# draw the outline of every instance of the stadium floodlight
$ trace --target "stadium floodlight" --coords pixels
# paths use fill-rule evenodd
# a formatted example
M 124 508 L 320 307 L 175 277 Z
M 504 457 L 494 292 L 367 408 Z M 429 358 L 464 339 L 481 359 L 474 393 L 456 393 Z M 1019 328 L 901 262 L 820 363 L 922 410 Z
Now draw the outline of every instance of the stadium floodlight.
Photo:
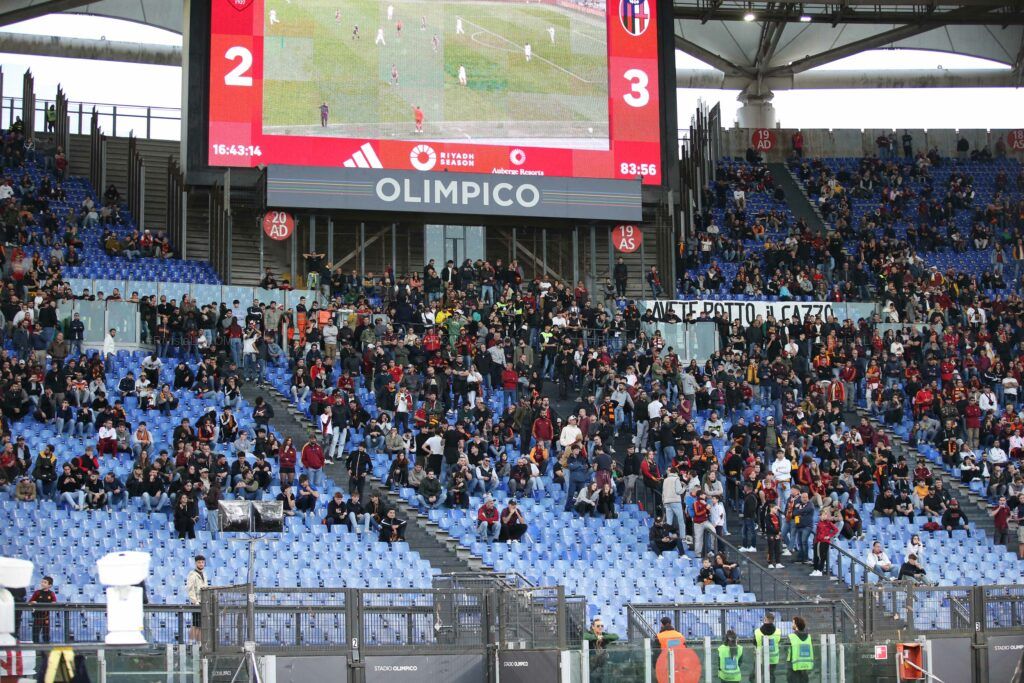
M 756 20 L 756 15 L 752 11 L 748 11 L 744 14 L 743 19 L 746 22 L 752 22 Z
M 806 14 L 802 14 L 799 18 L 799 22 L 807 23 L 812 21 L 812 17 L 811 16 Z
M 107 632 L 104 643 L 122 645 L 145 644 L 144 625 L 143 589 L 139 584 L 145 581 L 149 574 L 151 559 L 150 553 L 138 551 L 108 553 L 97 561 L 97 572 L 100 583 L 106 586 L 107 610 Z
M 15 621 L 15 605 L 14 598 L 8 589 L 27 588 L 32 585 L 32 577 L 34 566 L 31 561 L 8 557 L 0 557 L 0 645 L 12 645 L 17 643 L 17 625 Z

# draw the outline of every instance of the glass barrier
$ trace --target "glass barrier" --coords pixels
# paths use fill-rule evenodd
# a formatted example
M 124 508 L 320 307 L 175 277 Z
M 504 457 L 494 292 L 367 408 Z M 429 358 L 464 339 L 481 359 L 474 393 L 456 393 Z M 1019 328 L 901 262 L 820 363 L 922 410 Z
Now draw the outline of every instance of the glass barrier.
M 106 301 L 89 301 L 83 300 L 75 302 L 75 311 L 79 313 L 84 326 L 84 344 L 102 344 L 106 333 L 104 327 L 105 323 Z
M 133 303 L 112 301 L 106 304 L 107 320 L 106 325 L 107 329 L 113 328 L 117 330 L 117 338 L 121 343 L 138 344 L 140 340 L 139 334 L 138 305 Z
M 674 649 L 675 680 L 681 683 L 717 683 L 724 680 L 740 680 L 755 683 L 824 683 L 840 680 L 839 671 L 844 663 L 841 655 L 843 645 L 821 645 L 828 639 L 813 633 L 813 661 L 811 669 L 805 672 L 794 672 L 789 661 L 790 646 L 787 637 L 783 636 L 780 645 L 779 662 L 774 665 L 761 663 L 760 669 L 753 639 L 739 639 L 736 652 L 740 678 L 724 678 L 720 676 L 720 648 L 724 643 L 719 639 L 688 639 L 683 647 Z M 643 641 L 617 642 L 596 650 L 590 643 L 569 658 L 569 680 L 587 683 L 663 683 L 671 680 L 667 653 L 660 650 L 655 639 L 646 648 Z M 863 665 L 863 656 L 874 655 L 874 645 L 846 645 L 846 682 L 887 680 L 882 667 L 873 667 L 870 674 L 865 671 L 857 671 L 857 664 L 851 664 L 851 659 Z M 890 668 L 884 671 L 890 677 L 894 677 L 895 645 L 890 647 Z M 733 653 L 726 648 L 721 654 L 727 658 Z M 851 679 L 851 671 L 858 677 Z
M 99 649 L 94 646 L 75 647 L 73 643 L 69 646 L 76 657 L 80 656 L 89 680 L 98 683 L 137 683 L 141 681 L 174 681 L 178 683 L 201 683 L 201 667 L 198 646 L 168 646 L 106 647 Z M 49 671 L 51 650 L 48 646 L 34 646 L 23 645 L 3 651 L 7 662 L 17 662 L 21 667 L 19 680 L 64 680 L 54 659 L 55 674 Z
M 217 285 L 193 285 L 191 295 L 200 306 L 212 303 L 219 305 L 222 300 L 222 288 Z

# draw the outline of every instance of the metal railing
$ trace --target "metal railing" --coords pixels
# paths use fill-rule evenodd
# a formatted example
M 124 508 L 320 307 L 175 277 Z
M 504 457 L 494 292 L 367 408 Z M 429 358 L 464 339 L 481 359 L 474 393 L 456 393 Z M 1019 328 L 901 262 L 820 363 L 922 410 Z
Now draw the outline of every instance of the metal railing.
M 971 635 L 982 633 L 998 634 L 1008 632 L 1019 632 L 1024 626 L 1024 586 L 1008 585 L 959 587 L 955 586 L 942 587 L 900 582 L 864 586 L 861 604 L 866 636 L 878 638 L 888 634 Z
M 675 628 L 689 640 L 707 637 L 720 641 L 730 629 L 746 638 L 763 620 L 766 613 L 774 614 L 776 625 L 786 624 L 796 616 L 802 616 L 811 632 L 843 634 L 848 641 L 854 639 L 858 631 L 840 601 L 820 600 L 802 600 L 798 601 L 768 601 L 749 603 L 723 603 L 687 604 L 675 603 L 631 604 L 627 606 L 627 636 L 630 641 L 656 637 L 663 617 L 670 618 Z
M 172 107 L 158 107 L 78 101 L 67 101 L 67 112 L 69 123 L 68 134 L 89 135 L 92 112 L 95 108 L 103 128 L 111 131 L 111 135 L 126 137 L 130 132 L 139 138 L 173 140 L 180 139 L 181 119 L 181 109 Z M 15 118 L 23 116 L 23 97 L 5 97 L 0 104 L 0 127 L 7 129 Z M 36 131 L 43 131 L 45 126 L 46 109 L 56 101 L 36 98 L 32 106 Z
M 264 651 L 283 654 L 302 652 L 342 654 L 357 658 L 363 653 L 414 652 L 422 654 L 462 651 L 483 652 L 507 643 L 518 648 L 564 648 L 578 646 L 587 607 L 583 597 L 566 598 L 562 587 L 538 587 L 486 586 L 484 581 L 473 587 L 468 579 L 452 582 L 452 587 L 427 589 L 253 588 L 251 601 L 247 584 L 205 590 L 202 601 L 204 655 L 238 653 L 246 642 L 253 642 Z
M 737 563 L 740 573 L 740 582 L 746 592 L 756 595 L 760 601 L 769 602 L 797 602 L 811 600 L 811 597 L 799 591 L 780 579 L 748 554 L 741 553 L 738 548 L 721 536 L 714 534 L 718 549 L 726 553 L 730 560 Z
M 28 642 L 46 639 L 53 642 L 103 642 L 107 631 L 107 609 L 105 604 L 84 603 L 66 603 L 49 605 L 16 606 L 16 630 L 20 640 Z M 188 632 L 192 625 L 196 608 L 188 605 L 146 605 L 144 609 L 144 634 L 149 642 L 162 644 L 169 643 L 183 644 L 187 642 Z

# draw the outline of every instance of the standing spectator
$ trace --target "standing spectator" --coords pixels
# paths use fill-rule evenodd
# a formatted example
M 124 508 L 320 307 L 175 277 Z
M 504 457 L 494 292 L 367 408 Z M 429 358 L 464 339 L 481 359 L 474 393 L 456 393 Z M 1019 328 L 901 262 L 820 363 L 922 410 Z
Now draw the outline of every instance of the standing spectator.
M 807 491 L 802 491 L 793 510 L 793 519 L 794 529 L 793 536 L 796 556 L 794 561 L 806 564 L 812 562 L 808 556 L 810 536 L 814 526 L 814 505 L 810 500 Z
M 1010 510 L 1007 504 L 1007 500 L 1005 496 L 1001 496 L 993 509 L 988 512 L 989 516 L 993 517 L 995 532 L 995 536 L 994 540 L 997 545 L 1006 545 L 1008 541 L 1009 529 L 1009 522 L 1011 514 Z
M 751 482 L 745 482 L 743 488 L 744 495 L 742 505 L 742 530 L 740 552 L 756 552 L 757 522 L 760 509 L 760 500 Z
M 322 449 L 316 438 L 315 433 L 311 433 L 301 452 L 301 461 L 305 475 L 309 480 L 310 485 L 316 489 L 322 488 L 324 477 L 323 469 L 325 461 Z
M 200 606 L 202 590 L 209 586 L 205 575 L 206 559 L 204 555 L 199 554 L 194 557 L 194 567 L 186 577 L 186 589 L 188 602 L 196 607 Z M 201 638 L 201 611 L 197 608 L 192 614 L 192 624 L 190 628 L 190 638 L 192 642 L 199 642 Z
M 839 529 L 828 511 L 822 511 L 815 531 L 814 544 L 814 569 L 809 576 L 816 577 L 821 577 L 828 568 L 828 559 L 832 540 L 838 535 Z
M 622 257 L 619 257 L 614 267 L 614 281 L 616 296 L 623 299 L 626 295 L 628 281 L 628 268 Z
M 767 513 L 764 517 L 762 528 L 767 542 L 767 568 L 778 569 L 784 567 L 781 563 L 782 549 L 782 532 L 783 516 L 777 502 L 772 502 Z
M 50 643 L 50 612 L 46 610 L 35 610 L 33 614 L 32 627 L 32 643 Z M 54 582 L 52 576 L 45 576 L 40 581 L 39 588 L 32 593 L 27 602 L 29 604 L 54 604 L 57 600 L 56 594 L 52 588 Z

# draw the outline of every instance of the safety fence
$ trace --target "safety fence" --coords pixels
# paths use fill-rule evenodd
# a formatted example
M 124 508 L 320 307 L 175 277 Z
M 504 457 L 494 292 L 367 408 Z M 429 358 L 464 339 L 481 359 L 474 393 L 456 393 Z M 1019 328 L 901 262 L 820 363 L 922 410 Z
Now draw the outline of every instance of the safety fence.
M 110 645 L 103 642 L 79 642 L 60 645 L 23 643 L 0 650 L 0 674 L 4 681 L 41 681 L 88 680 L 97 683 L 126 683 L 144 681 L 163 681 L 169 683 L 200 683 L 203 679 L 203 668 L 198 645 Z M 63 676 L 61 660 L 71 663 L 87 676 L 77 675 L 73 679 Z
M 60 643 L 93 642 L 102 642 L 107 632 L 107 613 L 105 604 L 87 603 L 64 603 L 48 605 L 38 604 L 22 607 L 17 605 L 15 627 L 19 639 L 27 642 L 40 641 Z M 147 641 L 162 644 L 185 644 L 196 613 L 195 607 L 183 605 L 151 605 L 144 606 L 144 633 Z
M 894 633 L 916 633 L 929 635 L 952 634 L 1000 633 L 1024 630 L 1024 586 L 1014 585 L 970 586 L 935 586 L 901 582 L 863 585 L 860 607 L 867 635 L 872 636 Z
M 841 635 L 843 640 L 852 641 L 856 639 L 858 631 L 849 611 L 840 600 L 805 599 L 800 601 L 782 602 L 724 603 L 700 603 L 631 604 L 627 606 L 627 636 L 630 641 L 656 637 L 661 628 L 661 619 L 668 617 L 676 629 L 688 639 L 708 637 L 721 642 L 728 630 L 741 634 L 752 634 L 770 612 L 778 626 L 790 623 L 797 615 L 804 619 L 809 630 L 816 633 L 831 633 Z
M 214 588 L 204 592 L 202 603 L 204 654 L 238 653 L 246 643 L 252 642 L 265 651 L 282 655 L 319 652 L 341 654 L 356 659 L 369 652 L 490 652 L 502 644 L 519 648 L 566 648 L 579 643 L 579 626 L 587 612 L 584 598 L 566 598 L 561 587 L 464 586 L 418 590 L 403 589 L 253 588 L 242 585 Z

